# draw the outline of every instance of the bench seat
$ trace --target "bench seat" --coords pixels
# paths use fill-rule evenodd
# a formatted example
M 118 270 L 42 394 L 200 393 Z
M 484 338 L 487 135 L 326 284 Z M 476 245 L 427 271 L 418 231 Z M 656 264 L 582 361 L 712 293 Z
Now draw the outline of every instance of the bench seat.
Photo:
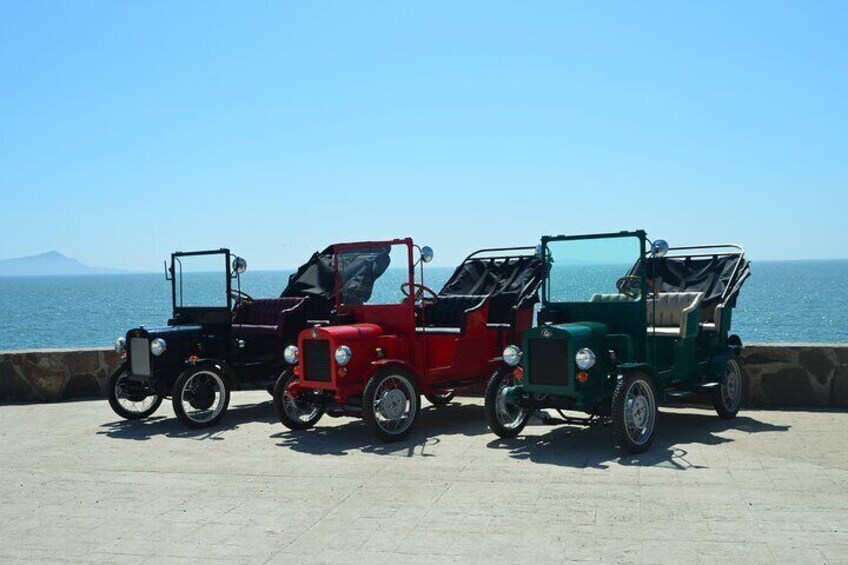
M 667 292 L 655 295 L 647 300 L 647 320 L 648 324 L 647 331 L 648 335 L 666 336 L 684 338 L 693 337 L 698 333 L 700 318 L 700 307 L 703 300 L 704 294 L 700 292 Z

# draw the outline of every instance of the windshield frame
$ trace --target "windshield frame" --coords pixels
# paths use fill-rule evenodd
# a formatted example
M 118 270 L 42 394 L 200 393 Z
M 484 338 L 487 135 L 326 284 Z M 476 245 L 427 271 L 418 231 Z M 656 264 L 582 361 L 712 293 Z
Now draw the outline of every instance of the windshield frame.
M 345 252 L 354 251 L 358 249 L 386 246 L 407 246 L 407 266 L 408 272 L 407 281 L 411 284 L 415 283 L 415 275 L 414 244 L 411 238 L 380 240 L 335 244 L 333 249 L 334 291 L 336 308 L 340 311 L 342 307 L 368 308 L 401 306 L 403 304 L 347 304 L 343 301 L 342 280 L 340 273 L 339 255 Z M 382 273 L 375 281 L 386 274 Z
M 632 274 L 634 268 L 638 265 L 644 265 L 644 259 L 646 255 L 646 243 L 647 239 L 645 230 L 637 230 L 633 231 L 627 231 L 591 234 L 546 236 L 542 236 L 541 245 L 545 260 L 548 264 L 542 286 L 542 306 L 557 305 L 582 304 L 587 302 L 560 301 L 550 300 L 550 279 L 552 271 L 550 261 L 552 257 L 548 244 L 553 242 L 608 239 L 637 238 L 639 242 L 639 253 L 634 259 L 632 267 L 628 274 Z M 640 298 L 633 303 L 645 302 L 647 295 L 647 280 L 643 273 L 641 284 Z
M 171 254 L 170 274 L 172 295 L 172 308 L 175 315 L 181 312 L 216 311 L 232 311 L 232 275 L 230 271 L 231 257 L 230 249 L 224 248 L 219 249 L 184 252 L 175 252 Z M 177 304 L 177 298 L 178 284 L 182 284 L 183 278 L 180 257 L 188 257 L 205 256 L 217 255 L 223 255 L 223 275 L 226 281 L 226 306 L 183 306 Z

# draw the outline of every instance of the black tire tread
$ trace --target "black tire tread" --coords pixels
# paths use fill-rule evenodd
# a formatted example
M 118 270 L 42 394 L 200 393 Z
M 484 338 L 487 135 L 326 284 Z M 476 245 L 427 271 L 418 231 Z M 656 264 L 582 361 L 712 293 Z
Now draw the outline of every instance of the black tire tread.
M 279 421 L 290 430 L 299 431 L 305 430 L 311 428 L 320 420 L 324 413 L 324 408 L 320 409 L 316 417 L 308 422 L 302 422 L 298 420 L 292 420 L 285 411 L 282 406 L 282 402 L 286 387 L 291 379 L 296 378 L 291 370 L 287 369 L 280 375 L 275 384 L 273 391 L 273 404 L 275 413 Z

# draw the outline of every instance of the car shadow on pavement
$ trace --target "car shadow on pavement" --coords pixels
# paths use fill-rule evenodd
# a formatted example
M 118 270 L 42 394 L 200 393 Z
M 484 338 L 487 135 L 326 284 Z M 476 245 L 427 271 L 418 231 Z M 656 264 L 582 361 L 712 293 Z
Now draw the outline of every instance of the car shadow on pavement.
M 189 429 L 183 426 L 176 417 L 172 415 L 152 416 L 142 420 L 119 420 L 103 424 L 97 434 L 117 439 L 137 440 L 141 441 L 150 439 L 157 436 L 172 438 L 195 439 L 224 440 L 224 432 L 236 429 L 246 423 L 258 422 L 271 424 L 277 422 L 271 401 L 256 404 L 235 406 L 228 409 L 226 414 L 219 423 L 208 428 L 198 429 Z
M 692 462 L 688 451 L 680 445 L 717 445 L 735 441 L 717 434 L 728 431 L 737 430 L 745 433 L 782 432 L 788 431 L 790 427 L 766 423 L 747 416 L 739 416 L 732 420 L 721 420 L 715 414 L 706 412 L 702 414 L 671 412 L 660 412 L 657 424 L 657 436 L 653 445 L 646 453 L 635 455 L 628 454 L 616 446 L 613 428 L 607 425 L 599 425 L 588 428 L 562 424 L 552 428 L 550 432 L 540 436 L 522 436 L 512 439 L 496 439 L 488 443 L 489 448 L 508 450 L 512 458 L 527 459 L 537 463 L 573 467 L 606 469 L 612 465 L 650 467 L 663 467 L 678 470 L 701 469 L 706 467 Z
M 485 420 L 483 406 L 452 402 L 444 406 L 427 406 L 422 408 L 413 431 L 406 439 L 396 442 L 383 442 L 375 437 L 360 419 L 333 426 L 322 426 L 323 419 L 312 429 L 301 431 L 291 431 L 287 429 L 270 437 L 279 440 L 278 446 L 309 454 L 322 455 L 345 456 L 357 451 L 382 455 L 389 455 L 405 457 L 434 457 L 430 449 L 440 443 L 443 436 L 454 435 L 474 436 L 489 433 Z

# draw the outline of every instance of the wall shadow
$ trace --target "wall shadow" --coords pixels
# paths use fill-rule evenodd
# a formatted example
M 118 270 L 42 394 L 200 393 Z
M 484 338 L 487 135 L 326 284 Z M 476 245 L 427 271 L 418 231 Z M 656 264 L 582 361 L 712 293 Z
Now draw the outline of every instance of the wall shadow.
M 507 440 L 498 438 L 488 443 L 488 447 L 507 451 L 512 458 L 529 460 L 537 463 L 569 467 L 607 469 L 612 465 L 650 467 L 662 467 L 678 470 L 706 468 L 689 461 L 687 449 L 678 446 L 689 444 L 718 445 L 735 441 L 717 434 L 730 430 L 739 430 L 747 433 L 786 432 L 791 427 L 769 424 L 747 416 L 739 416 L 732 420 L 722 420 L 712 413 L 701 414 L 668 412 L 661 411 L 657 423 L 657 436 L 653 445 L 646 453 L 635 455 L 628 454 L 616 446 L 614 432 L 611 426 L 601 425 L 588 428 L 576 426 L 560 425 L 541 436 L 522 436 Z

